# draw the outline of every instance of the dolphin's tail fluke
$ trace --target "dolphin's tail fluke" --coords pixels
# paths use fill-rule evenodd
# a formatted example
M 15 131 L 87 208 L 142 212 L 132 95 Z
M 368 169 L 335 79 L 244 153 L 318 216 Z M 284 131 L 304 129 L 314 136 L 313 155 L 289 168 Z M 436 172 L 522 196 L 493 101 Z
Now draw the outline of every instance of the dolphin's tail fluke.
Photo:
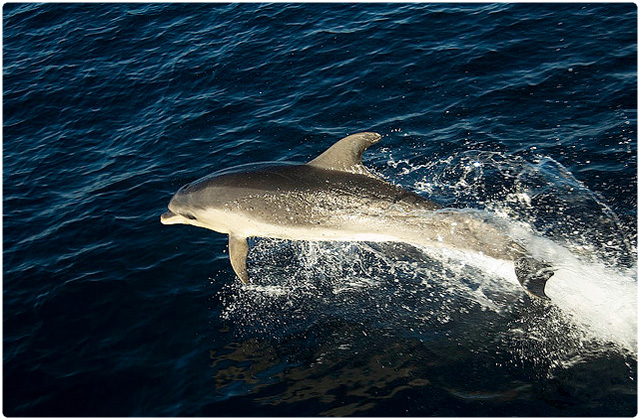
M 544 299 L 549 299 L 547 295 L 543 292 L 547 281 L 554 273 L 551 266 L 547 263 L 536 260 L 534 258 L 525 256 L 515 260 L 514 264 L 516 276 L 521 285 L 527 292 L 536 297 Z

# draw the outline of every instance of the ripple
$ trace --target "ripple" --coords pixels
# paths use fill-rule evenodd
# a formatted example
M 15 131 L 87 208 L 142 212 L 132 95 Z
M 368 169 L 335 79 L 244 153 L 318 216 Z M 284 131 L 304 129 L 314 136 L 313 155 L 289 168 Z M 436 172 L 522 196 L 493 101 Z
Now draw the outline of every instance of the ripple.
M 388 250 L 342 245 L 258 243 L 251 258 L 262 282 L 243 288 L 236 284 L 225 253 L 227 237 L 195 228 L 161 226 L 157 219 L 171 196 L 182 184 L 226 167 L 260 161 L 309 160 L 345 134 L 371 129 L 386 134 L 383 144 L 366 152 L 365 162 L 385 178 L 446 203 L 497 211 L 567 245 L 586 248 L 610 267 L 634 267 L 637 236 L 636 8 L 632 5 L 440 4 L 238 4 L 7 4 L 3 9 L 3 158 L 5 358 L 5 414 L 26 416 L 235 415 L 241 410 L 268 414 L 459 415 L 627 415 L 635 410 L 635 358 L 587 340 L 561 314 L 519 298 L 519 286 L 500 290 L 498 279 L 429 255 L 401 257 Z M 315 394 L 311 384 L 322 384 L 326 392 Z M 598 383 L 595 395 L 581 387 Z

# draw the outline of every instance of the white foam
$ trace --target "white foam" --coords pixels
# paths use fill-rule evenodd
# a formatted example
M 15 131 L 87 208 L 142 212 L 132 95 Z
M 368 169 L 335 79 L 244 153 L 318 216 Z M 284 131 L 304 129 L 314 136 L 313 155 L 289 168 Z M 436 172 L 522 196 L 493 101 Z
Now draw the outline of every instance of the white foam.
M 600 264 L 590 264 L 575 260 L 569 264 L 565 262 L 564 267 L 556 270 L 554 276 L 546 283 L 545 292 L 555 305 L 563 311 L 575 323 L 580 325 L 595 338 L 615 343 L 628 350 L 637 353 L 637 285 L 634 278 L 635 270 L 631 272 L 615 272 Z
M 604 262 L 593 258 L 589 261 L 585 261 L 572 254 L 570 250 L 546 238 L 537 237 L 519 226 L 512 226 L 512 233 L 525 243 L 534 258 L 550 262 L 554 270 L 554 274 L 546 284 L 545 293 L 570 322 L 583 331 L 585 338 L 612 343 L 637 355 L 637 268 L 624 269 L 608 267 Z M 504 287 L 504 292 L 513 292 L 514 288 L 522 290 L 516 277 L 512 263 L 462 251 L 452 250 L 431 250 L 423 248 L 425 252 L 476 267 L 487 274 L 487 287 Z M 494 284 L 497 277 L 503 280 L 501 285 Z M 484 305 L 496 310 L 494 305 Z

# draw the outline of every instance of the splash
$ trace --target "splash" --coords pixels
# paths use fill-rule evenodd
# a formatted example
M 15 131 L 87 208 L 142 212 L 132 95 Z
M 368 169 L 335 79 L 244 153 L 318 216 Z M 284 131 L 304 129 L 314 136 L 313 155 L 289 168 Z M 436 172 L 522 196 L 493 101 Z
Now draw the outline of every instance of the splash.
M 595 339 L 612 342 L 621 347 L 637 354 L 637 285 L 635 277 L 636 269 L 615 271 L 602 264 L 585 263 L 575 258 L 567 258 L 558 264 L 553 280 L 548 282 L 546 292 L 556 306 L 576 324 L 580 326 Z
M 234 321 L 243 334 L 254 332 L 276 336 L 303 333 L 314 325 L 333 321 L 360 326 L 363 336 L 374 330 L 392 331 L 393 335 L 417 340 L 436 346 L 444 340 L 453 340 L 470 351 L 494 352 L 501 349 L 531 363 L 561 369 L 583 360 L 589 352 L 619 351 L 637 358 L 637 280 L 633 249 L 613 211 L 559 164 L 549 159 L 528 160 L 520 156 L 475 151 L 462 153 L 424 164 L 390 160 L 388 164 L 398 176 L 382 176 L 453 207 L 481 209 L 535 256 L 554 265 L 555 275 L 548 281 L 547 292 L 553 303 L 546 303 L 526 296 L 515 276 L 512 263 L 457 250 L 417 248 L 400 244 L 299 242 L 259 239 L 252 244 L 249 266 L 252 284 L 246 286 L 230 283 L 221 290 L 225 300 L 223 317 Z
M 582 334 L 590 339 L 611 343 L 637 355 L 637 267 L 635 242 L 613 211 L 597 194 L 591 191 L 559 163 L 548 157 L 533 156 L 528 159 L 522 156 L 505 154 L 501 152 L 466 151 L 449 157 L 413 167 L 407 160 L 402 174 L 409 175 L 415 170 L 428 175 L 414 180 L 414 187 L 436 199 L 448 200 L 454 206 L 483 208 L 496 216 L 496 222 L 506 225 L 512 237 L 522 243 L 536 257 L 552 263 L 556 272 L 547 284 L 546 292 L 563 317 L 579 328 Z M 389 166 L 398 167 L 394 161 Z

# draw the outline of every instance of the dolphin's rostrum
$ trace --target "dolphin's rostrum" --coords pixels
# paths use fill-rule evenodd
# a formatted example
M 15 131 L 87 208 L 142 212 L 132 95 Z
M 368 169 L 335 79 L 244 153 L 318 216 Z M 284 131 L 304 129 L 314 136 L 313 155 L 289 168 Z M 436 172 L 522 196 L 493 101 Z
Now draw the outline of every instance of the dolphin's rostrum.
M 467 211 L 444 209 L 423 197 L 381 179 L 369 172 L 362 163 L 362 155 L 367 148 L 382 139 L 378 133 L 364 132 L 343 138 L 319 156 L 305 165 L 269 166 L 235 171 L 231 170 L 209 176 L 182 187 L 169 202 L 169 211 L 160 216 L 163 224 L 188 224 L 205 228 L 229 235 L 229 253 L 232 266 L 238 277 L 246 284 L 249 280 L 246 265 L 248 250 L 247 237 L 264 237 L 295 240 L 401 242 L 420 246 L 453 248 L 481 253 L 494 258 L 513 260 L 517 279 L 529 293 L 545 299 L 544 286 L 553 273 L 548 265 L 529 256 L 524 248 L 513 241 L 496 226 Z

